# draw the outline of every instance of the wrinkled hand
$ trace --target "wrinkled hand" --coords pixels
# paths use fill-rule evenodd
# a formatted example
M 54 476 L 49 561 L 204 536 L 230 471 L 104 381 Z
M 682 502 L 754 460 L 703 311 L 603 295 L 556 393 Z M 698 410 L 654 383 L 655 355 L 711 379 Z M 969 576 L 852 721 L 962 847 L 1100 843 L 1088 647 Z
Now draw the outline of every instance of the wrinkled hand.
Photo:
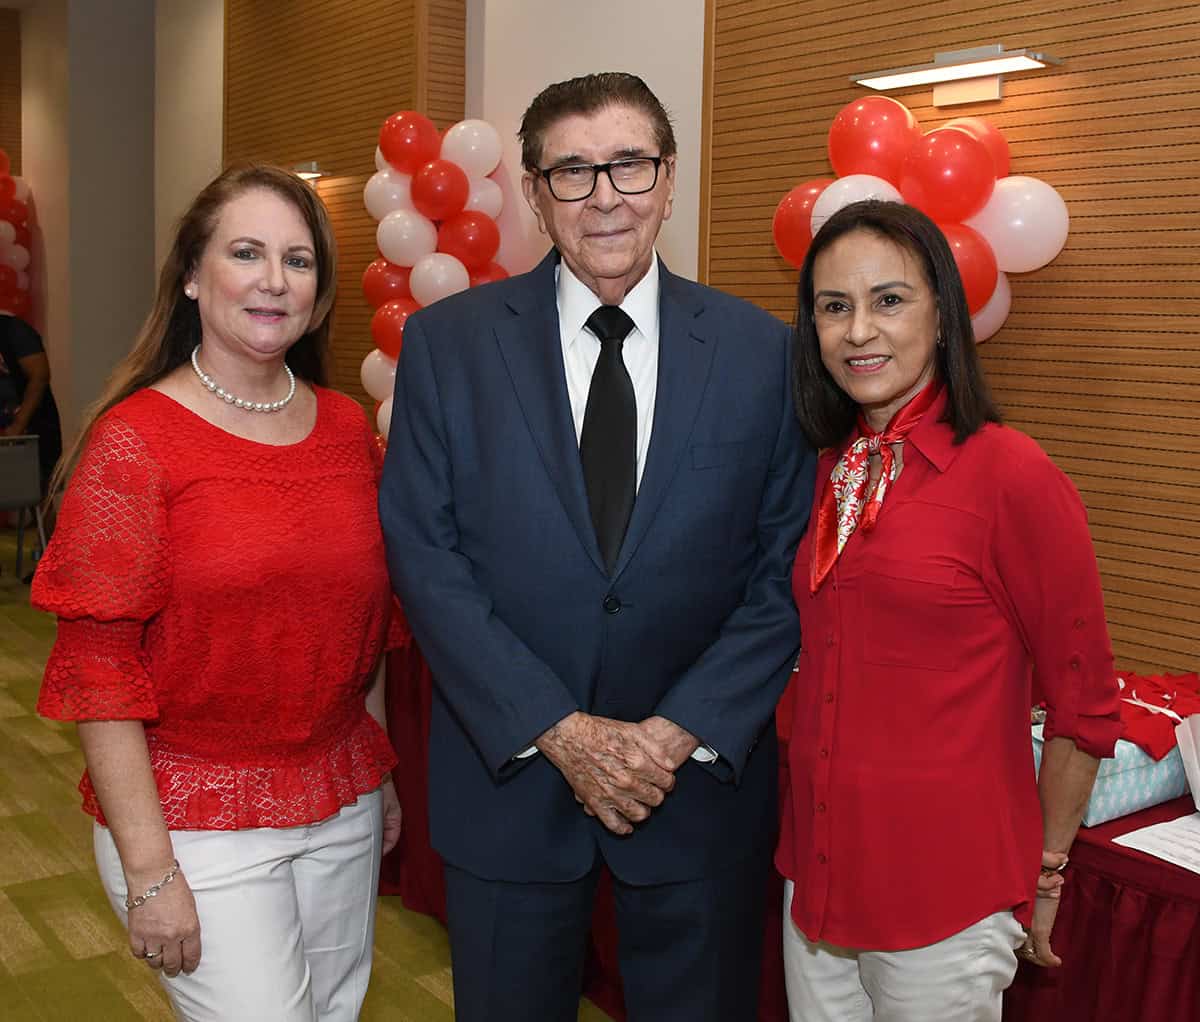
M 647 819 L 652 808 L 658 806 L 674 785 L 673 769 L 665 765 L 672 761 L 667 752 L 637 724 L 590 715 L 576 711 L 553 726 L 537 739 L 536 746 L 561 772 L 585 808 L 613 833 L 625 836 L 633 831 L 632 824 Z
M 386 855 L 396 846 L 402 831 L 402 810 L 394 786 L 392 779 L 388 776 L 381 785 L 382 803 L 382 853 Z
M 1052 950 L 1050 938 L 1060 902 L 1060 897 L 1064 879 L 1061 874 L 1043 875 L 1038 878 L 1038 886 L 1031 923 L 1025 942 L 1018 951 L 1019 957 L 1029 963 L 1045 967 L 1059 967 L 1063 962 Z
M 192 973 L 201 960 L 200 926 L 192 893 L 184 875 L 181 871 L 173 880 L 162 888 L 157 895 L 128 913 L 128 926 L 130 950 L 133 957 L 144 960 L 152 969 L 161 969 L 166 976 L 175 977 L 180 971 Z M 136 896 L 163 878 L 165 869 L 149 875 L 139 873 L 128 877 L 129 890 Z
M 675 771 L 690 758 L 692 754 L 699 746 L 699 740 L 688 731 L 666 718 L 656 715 L 643 720 L 639 726 L 645 734 L 666 753 L 667 761 L 663 763 L 668 769 Z

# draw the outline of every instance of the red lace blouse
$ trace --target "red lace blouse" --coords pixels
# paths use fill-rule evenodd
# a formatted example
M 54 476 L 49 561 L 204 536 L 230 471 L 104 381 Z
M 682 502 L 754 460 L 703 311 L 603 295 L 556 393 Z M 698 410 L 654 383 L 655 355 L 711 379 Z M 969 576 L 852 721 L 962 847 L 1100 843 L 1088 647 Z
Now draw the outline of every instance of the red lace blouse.
M 99 419 L 65 497 L 57 528 L 33 582 L 32 603 L 59 616 L 57 640 L 47 664 L 37 710 L 46 717 L 65 720 L 142 719 L 167 826 L 173 829 L 235 829 L 302 825 L 324 819 L 377 786 L 396 758 L 386 735 L 365 710 L 365 694 L 385 643 L 404 640 L 398 622 L 388 634 L 392 603 L 376 506 L 379 455 L 360 408 L 346 397 L 317 387 L 317 422 L 307 439 L 289 446 L 265 445 L 226 433 L 158 391 L 140 390 Z M 105 822 L 87 773 L 80 784 L 85 811 Z

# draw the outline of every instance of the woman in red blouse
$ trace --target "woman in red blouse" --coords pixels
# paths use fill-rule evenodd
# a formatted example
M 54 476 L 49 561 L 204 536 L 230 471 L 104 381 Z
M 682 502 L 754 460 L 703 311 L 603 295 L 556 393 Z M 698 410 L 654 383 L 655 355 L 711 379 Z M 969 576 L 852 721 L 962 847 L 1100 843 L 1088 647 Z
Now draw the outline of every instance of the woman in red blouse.
M 181 1019 L 356 1019 L 369 975 L 379 859 L 399 834 L 400 810 L 388 773 L 395 759 L 386 734 L 381 663 L 393 612 L 375 503 L 379 454 L 360 407 L 323 386 L 336 267 L 334 240 L 321 199 L 299 179 L 274 167 L 244 166 L 225 171 L 200 194 L 179 225 L 150 316 L 131 354 L 119 366 L 59 473 L 73 470 L 57 530 L 34 579 L 33 603 L 58 615 L 58 637 L 47 666 L 38 708 L 46 717 L 76 721 L 88 769 L 81 783 L 85 810 L 94 816 L 97 863 L 111 901 L 128 928 L 131 953 L 158 971 Z
M 793 377 L 798 414 L 808 439 L 823 452 L 811 525 L 794 562 L 793 588 L 802 623 L 803 647 L 796 669 L 789 750 L 790 792 L 785 802 L 777 865 L 787 879 L 784 948 L 791 1018 L 808 1022 L 966 1022 L 1000 1019 L 1002 996 L 1021 956 L 1041 966 L 1059 965 L 1050 943 L 1063 869 L 1101 758 L 1111 755 L 1118 732 L 1117 694 L 1097 567 L 1082 504 L 1072 484 L 1029 437 L 1001 425 L 983 377 L 960 279 L 944 236 L 922 213 L 901 204 L 867 201 L 838 211 L 816 235 L 801 271 Z M 1029 707 L 1045 700 L 1047 746 L 1040 779 L 1034 780 Z

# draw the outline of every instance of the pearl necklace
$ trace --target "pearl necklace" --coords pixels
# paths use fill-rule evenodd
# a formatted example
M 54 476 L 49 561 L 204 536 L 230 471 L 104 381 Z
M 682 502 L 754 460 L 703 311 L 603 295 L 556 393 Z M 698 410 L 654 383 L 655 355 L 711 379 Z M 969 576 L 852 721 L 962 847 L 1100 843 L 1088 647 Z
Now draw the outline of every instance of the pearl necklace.
M 293 398 L 296 392 L 296 381 L 293 372 L 285 362 L 283 367 L 289 382 L 289 389 L 285 398 L 272 402 L 255 402 L 239 398 L 219 386 L 214 379 L 201 369 L 198 360 L 199 344 L 191 352 L 191 365 L 200 381 L 205 388 L 226 402 L 247 411 L 271 413 L 282 410 Z

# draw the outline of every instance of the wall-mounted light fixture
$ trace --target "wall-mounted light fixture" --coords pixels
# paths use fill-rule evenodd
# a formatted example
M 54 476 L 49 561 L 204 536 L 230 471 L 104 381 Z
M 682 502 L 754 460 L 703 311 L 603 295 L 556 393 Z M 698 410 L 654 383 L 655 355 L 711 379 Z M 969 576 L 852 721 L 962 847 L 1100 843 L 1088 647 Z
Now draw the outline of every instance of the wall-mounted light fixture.
M 1005 51 L 1001 44 L 970 49 L 936 53 L 933 63 L 854 75 L 850 80 L 866 87 L 882 91 L 933 84 L 933 105 L 943 106 L 1000 99 L 1002 75 L 1022 71 L 1042 69 L 1063 62 L 1043 52 L 1026 49 Z
M 313 160 L 311 161 L 305 161 L 294 165 L 293 172 L 299 177 L 311 183 L 324 176 L 328 173 L 320 167 L 317 161 Z

